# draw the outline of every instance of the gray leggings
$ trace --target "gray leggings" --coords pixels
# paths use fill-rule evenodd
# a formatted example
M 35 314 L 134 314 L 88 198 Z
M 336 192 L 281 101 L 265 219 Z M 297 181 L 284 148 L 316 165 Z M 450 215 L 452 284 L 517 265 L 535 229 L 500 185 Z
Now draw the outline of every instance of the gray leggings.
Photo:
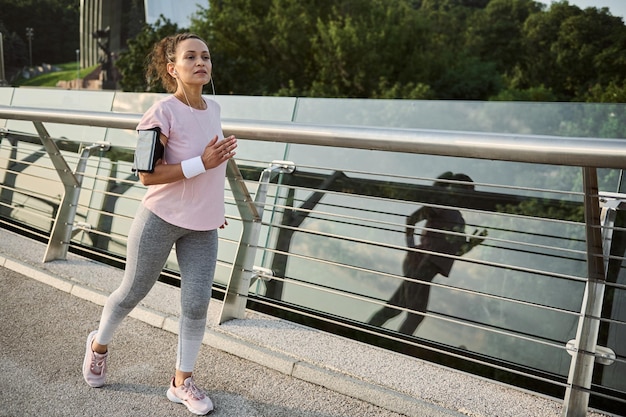
M 142 206 L 139 209 L 129 232 L 127 248 L 127 262 L 124 277 L 120 286 L 110 295 L 105 304 L 96 338 L 97 343 L 108 345 L 112 339 L 114 333 L 123 320 L 149 292 L 156 282 L 174 245 L 181 274 L 181 315 L 179 323 L 179 330 L 176 369 L 185 372 L 192 372 L 201 346 L 206 326 L 207 314 L 216 263 L 218 242 L 217 230 L 205 231 L 193 231 L 169 224 Z

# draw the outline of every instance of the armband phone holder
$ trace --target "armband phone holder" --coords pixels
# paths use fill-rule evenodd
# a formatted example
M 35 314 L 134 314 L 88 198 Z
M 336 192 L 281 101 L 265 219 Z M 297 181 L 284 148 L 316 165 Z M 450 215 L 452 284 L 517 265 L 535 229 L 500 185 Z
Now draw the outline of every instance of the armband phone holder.
M 138 130 L 138 139 L 134 155 L 133 172 L 146 172 L 153 173 L 157 160 L 162 159 L 164 154 L 164 147 L 160 139 L 160 128 L 156 127 L 155 128 L 142 130 Z

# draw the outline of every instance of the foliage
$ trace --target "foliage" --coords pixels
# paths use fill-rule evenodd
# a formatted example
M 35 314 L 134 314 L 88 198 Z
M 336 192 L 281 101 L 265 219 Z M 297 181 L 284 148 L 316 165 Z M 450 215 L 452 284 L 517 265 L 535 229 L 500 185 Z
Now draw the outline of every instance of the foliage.
M 562 101 L 585 101 L 591 88 L 597 86 L 604 88 L 611 84 L 623 86 L 624 78 L 623 66 L 626 59 L 626 28 L 621 18 L 611 16 L 605 9 L 589 8 L 582 10 L 565 2 L 553 3 L 548 12 L 536 13 L 528 17 L 521 34 L 523 45 L 522 53 L 527 57 L 518 65 L 518 74 L 512 83 L 513 87 L 522 89 L 543 85 L 548 88 Z
M 495 63 L 497 71 L 504 75 L 514 69 L 523 55 L 519 53 L 523 43 L 522 30 L 524 23 L 531 15 L 540 11 L 540 6 L 532 0 L 491 0 L 482 12 L 473 14 L 470 19 L 466 35 L 468 45 L 474 56 L 484 61 Z
M 608 82 L 608 85 L 604 86 L 599 83 L 596 84 L 589 89 L 586 98 L 586 102 L 607 103 L 626 103 L 626 80 L 619 84 L 615 81 Z
M 161 16 L 153 26 L 145 24 L 137 35 L 137 36 L 127 42 L 127 50 L 121 53 L 115 64 L 121 75 L 120 85 L 124 91 L 143 92 L 141 91 L 164 92 L 165 90 L 160 84 L 160 82 L 150 84 L 145 76 L 146 63 L 146 59 L 151 51 L 154 44 L 165 36 L 184 31 L 179 29 L 177 25 L 172 23 L 167 19 Z
M 334 0 L 216 0 L 204 3 L 193 18 L 190 29 L 206 39 L 212 52 L 215 85 L 219 94 L 311 96 L 324 97 L 441 99 L 624 102 L 626 94 L 626 27 L 621 18 L 613 16 L 604 8 L 589 7 L 583 10 L 565 0 L 555 1 L 548 7 L 534 0 Z M 10 65 L 23 66 L 28 58 L 24 32 L 27 25 L 35 28 L 36 40 L 44 35 L 59 42 L 33 42 L 33 61 L 64 62 L 72 60 L 78 41 L 79 0 L 41 0 L 35 5 L 35 0 L 0 0 L 0 27 L 5 37 L 5 55 Z M 166 35 L 182 31 L 163 17 L 154 25 L 135 25 L 141 8 L 139 0 L 133 0 L 123 18 L 127 47 L 115 64 L 122 75 L 121 87 L 127 91 L 163 91 L 159 86 L 149 86 L 144 78 L 144 61 L 154 42 Z
M 272 95 L 281 89 L 299 93 L 306 87 L 314 64 L 311 59 L 310 37 L 315 33 L 316 18 L 323 18 L 329 11 L 330 3 L 311 0 L 307 0 L 295 2 L 286 0 L 234 0 L 230 1 L 211 2 L 210 8 L 202 9 L 192 24 L 192 30 L 202 36 L 209 43 L 214 67 L 213 71 L 217 92 L 253 95 Z
M 562 200 L 556 203 L 535 198 L 531 198 L 515 205 L 509 204 L 497 208 L 499 212 L 541 218 L 563 220 L 580 223 L 584 222 L 584 206 L 581 204 L 575 204 Z
M 0 18 L 0 31 L 3 35 L 3 47 L 7 78 L 11 78 L 10 74 L 20 67 L 24 66 L 28 61 L 28 48 L 17 34 L 8 30 Z
M 590 8 L 583 10 L 564 1 L 553 3 L 549 9 L 534 0 L 395 0 L 346 0 L 333 2 L 310 0 L 294 4 L 285 0 L 235 0 L 214 2 L 197 16 L 192 28 L 210 41 L 215 61 L 216 82 L 221 90 L 232 94 L 297 95 L 324 97 L 340 97 L 490 99 L 585 101 L 611 85 L 611 93 L 601 96 L 602 100 L 618 100 L 625 78 L 622 70 L 626 52 L 623 22 L 605 9 Z
M 542 85 L 536 87 L 532 87 L 525 89 L 520 89 L 510 88 L 502 90 L 490 98 L 490 100 L 497 101 L 525 101 L 548 102 L 558 101 L 556 95 L 549 89 Z
M 75 59 L 75 51 L 79 46 L 79 12 L 80 0 L 0 0 L 0 27 L 5 39 L 5 58 L 6 66 L 12 68 L 19 68 L 29 64 L 28 40 L 26 34 L 26 27 L 34 28 L 34 35 L 31 41 L 33 64 L 67 62 Z
M 502 84 L 502 79 L 496 68 L 497 64 L 491 61 L 485 62 L 474 56 L 460 56 L 458 61 L 446 69 L 438 80 L 434 82 L 434 86 L 438 93 L 438 97 L 444 99 L 461 99 L 478 100 L 487 98 L 500 91 Z

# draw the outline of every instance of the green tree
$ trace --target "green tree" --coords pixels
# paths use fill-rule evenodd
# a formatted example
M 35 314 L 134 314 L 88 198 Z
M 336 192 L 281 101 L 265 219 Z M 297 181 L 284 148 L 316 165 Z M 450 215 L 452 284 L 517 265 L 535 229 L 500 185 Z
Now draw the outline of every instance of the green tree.
M 25 47 L 25 55 L 28 60 L 28 41 L 26 35 L 26 27 L 34 28 L 34 35 L 31 41 L 33 65 L 38 65 L 42 63 L 61 63 L 75 60 L 75 51 L 79 45 L 80 13 L 80 0 L 0 0 L 0 19 L 4 24 L 8 33 L 21 39 Z M 5 58 L 7 67 L 21 67 L 29 62 L 15 62 L 8 59 L 19 58 L 23 54 L 17 54 Z
M 621 19 L 608 15 L 606 9 L 587 8 L 581 14 L 571 17 L 562 23 L 559 34 L 554 46 L 557 51 L 556 64 L 561 68 L 567 68 L 567 75 L 564 81 L 563 88 L 575 98 L 583 99 L 589 89 L 597 82 L 606 86 L 609 82 L 624 81 L 624 69 L 618 65 L 626 63 L 626 50 L 623 43 L 617 49 L 615 43 L 616 39 L 623 42 L 626 38 L 625 33 L 626 29 Z
M 598 83 L 589 89 L 586 95 L 586 102 L 603 103 L 626 103 L 626 80 L 620 83 L 613 81 L 609 82 L 605 87 Z
M 384 76 L 379 80 L 379 84 L 376 90 L 373 94 L 371 98 L 386 99 L 396 99 L 400 98 L 407 99 L 435 99 L 435 94 L 431 87 L 422 83 L 415 83 L 411 82 L 404 84 L 397 82 L 392 84 Z
M 0 21 L 0 31 L 3 35 L 3 44 L 6 75 L 7 79 L 10 79 L 12 74 L 28 63 L 27 48 L 22 39 L 15 33 L 8 30 L 1 19 Z
M 272 95 L 282 91 L 291 94 L 300 94 L 308 90 L 308 81 L 311 76 L 312 69 L 310 40 L 316 30 L 316 19 L 325 17 L 333 3 L 328 1 L 306 0 L 295 2 L 287 0 L 235 0 L 212 2 L 209 8 L 201 10 L 192 22 L 192 30 L 206 39 L 212 52 L 216 89 L 221 93 L 260 95 Z
M 327 21 L 317 20 L 317 34 L 312 43 L 313 62 L 315 63 L 315 77 L 312 82 L 309 94 L 317 96 L 340 97 L 356 97 L 389 96 L 388 92 L 379 90 L 387 86 L 397 92 L 408 92 L 412 95 L 421 95 L 429 90 L 428 82 L 432 77 L 436 61 L 430 49 L 429 24 L 408 2 L 396 1 L 375 0 L 362 2 L 352 1 L 349 13 L 336 6 Z
M 552 4 L 548 12 L 531 15 L 525 25 L 521 35 L 524 60 L 519 62 L 517 72 L 511 83 L 511 87 L 525 89 L 542 85 L 554 92 L 558 99 L 564 101 L 585 101 L 592 88 L 597 85 L 604 88 L 611 84 L 623 84 L 624 78 L 623 66 L 626 62 L 626 29 L 621 18 L 611 16 L 606 9 L 588 8 L 583 10 L 564 1 Z
M 369 53 L 364 46 L 365 40 L 359 37 L 358 23 L 354 21 L 353 17 L 343 15 L 336 11 L 335 16 L 328 22 L 318 20 L 317 29 L 318 34 L 313 43 L 312 53 L 314 61 L 321 61 L 316 64 L 317 74 L 312 83 L 310 91 L 312 95 L 326 97 L 364 97 L 366 86 L 362 84 L 367 75 L 357 60 L 362 61 L 362 53 Z
M 542 85 L 535 87 L 531 87 L 527 89 L 519 89 L 509 88 L 501 91 L 496 95 L 491 97 L 490 100 L 497 101 L 527 101 L 548 102 L 557 101 L 557 98 L 551 90 Z
M 467 44 L 472 55 L 484 62 L 492 62 L 496 64 L 496 68 L 501 74 L 505 75 L 517 65 L 522 56 L 520 52 L 522 48 L 522 31 L 525 21 L 532 15 L 541 11 L 542 7 L 540 3 L 532 0 L 491 0 L 487 6 L 482 11 L 472 15 L 468 24 L 467 36 Z
M 445 99 L 485 100 L 499 92 L 502 87 L 502 78 L 496 67 L 496 63 L 482 61 L 474 56 L 462 55 L 444 71 L 439 79 L 433 84 L 438 98 Z
M 192 29 L 207 39 L 211 45 L 215 63 L 215 78 L 218 90 L 240 94 L 277 94 L 343 97 L 388 97 L 400 94 L 423 98 L 429 90 L 428 83 L 442 68 L 437 49 L 432 47 L 430 31 L 434 26 L 408 1 L 374 0 L 347 0 L 336 2 L 312 0 L 297 3 L 284 0 L 240 0 L 212 3 L 210 8 L 203 10 L 192 25 Z
M 606 9 L 589 8 L 584 11 L 566 1 L 553 3 L 549 8 L 533 0 L 308 0 L 296 2 L 288 0 L 232 0 L 213 2 L 194 17 L 191 29 L 206 39 L 212 52 L 215 85 L 219 94 L 275 95 L 333 97 L 448 99 L 570 101 L 622 101 L 624 81 L 623 69 L 626 62 L 626 28 L 621 20 L 610 15 Z M 123 88 L 142 92 L 147 86 L 143 78 L 143 60 L 151 44 L 162 35 L 153 28 L 139 34 L 129 45 L 129 51 L 118 64 L 124 76 Z
M 316 62 L 311 59 L 311 40 L 315 35 L 315 18 L 324 18 L 330 10 L 328 2 L 308 1 L 274 0 L 267 19 L 273 21 L 272 35 L 269 40 L 280 66 L 273 72 L 278 78 L 273 83 L 279 88 L 273 92 L 284 96 L 283 92 L 289 95 L 299 95 L 306 94 L 309 88 L 311 78 L 315 76 Z
M 164 37 L 170 35 L 184 31 L 184 29 L 179 29 L 177 25 L 162 16 L 153 25 L 144 24 L 140 32 L 135 38 L 128 41 L 127 46 L 127 50 L 121 53 L 115 64 L 121 75 L 120 86 L 124 91 L 141 92 L 145 91 L 158 92 L 164 92 L 165 90 L 159 81 L 151 82 L 145 78 L 146 60 L 155 43 Z
M 580 12 L 578 8 L 570 6 L 566 3 L 553 3 L 547 12 L 533 14 L 527 19 L 521 32 L 522 40 L 522 48 L 521 52 L 523 59 L 519 61 L 517 70 L 511 81 L 511 88 L 524 90 L 543 84 L 547 89 L 552 90 L 558 95 L 562 94 L 561 88 L 556 88 L 565 75 L 561 72 L 561 68 L 556 67 L 556 53 L 551 45 L 558 36 L 562 22 Z

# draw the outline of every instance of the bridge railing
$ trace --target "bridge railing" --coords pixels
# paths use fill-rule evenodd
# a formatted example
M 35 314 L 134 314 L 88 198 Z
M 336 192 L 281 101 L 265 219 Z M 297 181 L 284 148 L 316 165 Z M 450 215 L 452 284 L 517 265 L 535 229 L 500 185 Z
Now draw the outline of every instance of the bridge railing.
M 522 387 L 564 398 L 563 416 L 585 415 L 590 399 L 596 408 L 614 409 L 626 405 L 626 384 L 620 376 L 626 371 L 625 281 L 621 272 L 626 241 L 621 181 L 626 162 L 626 141 L 613 139 L 308 124 L 302 123 L 224 119 L 224 133 L 238 136 L 242 157 L 228 163 L 226 186 L 229 227 L 221 235 L 215 290 L 224 300 L 221 321 L 243 317 L 248 306 Z M 5 175 L 0 191 L 0 224 L 49 241 L 44 262 L 59 260 L 72 248 L 123 267 L 126 232 L 145 189 L 131 173 L 133 142 L 124 147 L 107 139 L 120 134 L 131 137 L 140 114 L 0 106 L 0 119 L 6 122 L 0 132 L 0 171 Z M 462 213 L 466 229 L 439 229 L 406 219 L 419 208 L 424 212 Z M 421 245 L 406 247 L 405 237 L 414 234 L 430 234 L 449 241 L 465 242 L 464 251 L 442 251 Z M 92 142 L 84 131 L 79 139 L 50 135 L 50 125 L 105 128 Z M 452 266 L 450 273 L 425 279 L 411 262 L 428 258 Z M 164 269 L 162 280 L 176 284 L 179 275 L 173 255 Z M 390 297 L 403 284 L 409 297 L 404 304 Z M 472 187 L 460 176 L 436 175 L 444 172 L 470 174 Z M 616 183 L 616 193 L 600 192 L 600 185 Z M 23 131 L 17 121 L 32 123 L 36 133 Z M 427 309 L 410 302 L 412 296 L 428 303 Z M 384 320 L 373 319 L 382 308 Z

